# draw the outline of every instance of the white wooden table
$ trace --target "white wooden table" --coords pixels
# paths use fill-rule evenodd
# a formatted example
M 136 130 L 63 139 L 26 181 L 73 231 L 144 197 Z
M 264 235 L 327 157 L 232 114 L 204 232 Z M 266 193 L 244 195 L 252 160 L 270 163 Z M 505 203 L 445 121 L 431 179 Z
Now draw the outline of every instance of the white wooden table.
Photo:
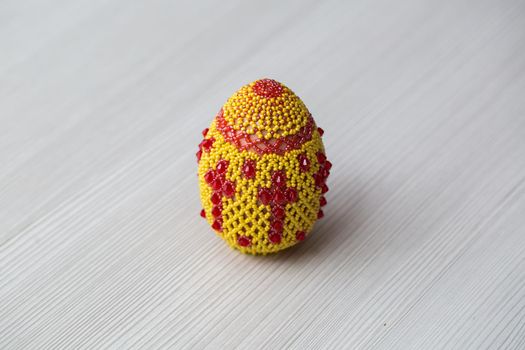
M 525 3 L 519 0 L 469 1 L 227 1 L 207 2 L 156 0 L 138 2 L 121 0 L 38 1 L 3 0 L 0 11 L 0 349 L 116 348 L 265 349 L 525 349 Z M 245 83 L 266 76 L 282 81 L 301 96 L 325 132 L 325 145 L 333 166 L 325 218 L 317 224 L 313 235 L 302 245 L 275 256 L 247 257 L 228 248 L 200 217 L 195 155 L 201 133 L 229 95 Z

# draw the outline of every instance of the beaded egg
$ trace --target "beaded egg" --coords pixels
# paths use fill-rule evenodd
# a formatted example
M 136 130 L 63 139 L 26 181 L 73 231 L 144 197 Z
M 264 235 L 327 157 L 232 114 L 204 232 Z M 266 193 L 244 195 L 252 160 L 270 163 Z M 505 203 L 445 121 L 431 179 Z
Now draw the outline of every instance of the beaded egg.
M 232 247 L 244 253 L 255 254 L 266 254 L 280 251 L 307 239 L 316 221 L 324 216 L 322 208 L 327 202 L 324 196 L 328 190 L 326 183 L 332 164 L 327 160 L 322 140 L 323 130 L 316 126 L 314 119 L 300 98 L 283 84 L 271 79 L 261 79 L 244 86 L 231 96 L 217 114 L 209 127 L 202 132 L 204 138 L 197 153 L 200 192 L 203 208 L 200 215 L 206 219 L 216 233 Z

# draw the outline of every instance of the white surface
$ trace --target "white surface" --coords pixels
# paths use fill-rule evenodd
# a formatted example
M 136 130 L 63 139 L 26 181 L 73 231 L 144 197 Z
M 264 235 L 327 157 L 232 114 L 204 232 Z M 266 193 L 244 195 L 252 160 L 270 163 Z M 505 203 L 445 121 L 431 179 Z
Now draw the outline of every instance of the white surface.
M 0 349 L 35 348 L 218 348 L 477 349 L 523 349 L 525 345 L 525 4 L 521 1 L 437 1 L 271 2 L 226 1 L 209 2 L 94 0 L 1 1 L 0 5 Z M 297 91 L 325 131 L 326 151 L 334 164 L 325 218 L 316 226 L 314 235 L 301 246 L 271 257 L 248 257 L 229 249 L 199 216 L 195 154 L 200 135 L 227 97 L 243 84 L 264 76 L 274 77 Z

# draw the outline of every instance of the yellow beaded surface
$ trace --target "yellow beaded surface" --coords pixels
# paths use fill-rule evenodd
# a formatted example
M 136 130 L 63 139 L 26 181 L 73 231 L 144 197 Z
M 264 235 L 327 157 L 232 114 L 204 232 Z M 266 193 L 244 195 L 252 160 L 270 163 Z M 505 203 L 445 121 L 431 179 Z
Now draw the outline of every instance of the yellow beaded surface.
M 317 219 L 320 206 L 321 190 L 316 184 L 314 175 L 319 171 L 318 153 L 325 153 L 320 133 L 314 124 L 309 140 L 281 155 L 273 153 L 261 154 L 247 150 L 240 150 L 225 137 L 217 125 L 218 116 L 211 124 L 203 142 L 208 141 L 211 146 L 203 149 L 200 159 L 198 171 L 201 199 L 207 221 L 213 226 L 217 218 L 213 213 L 215 205 L 211 199 L 215 191 L 205 177 L 209 171 L 217 173 L 217 165 L 219 161 L 226 161 L 227 167 L 222 179 L 233 184 L 235 190 L 232 196 L 221 194 L 221 229 L 215 231 L 232 247 L 244 253 L 257 254 L 265 254 L 279 251 L 295 244 L 304 239 L 311 231 Z M 258 102 L 266 107 L 268 98 L 256 96 L 251 90 L 254 82 L 240 89 L 223 107 L 225 121 L 231 126 L 241 127 L 247 133 L 254 129 L 267 135 L 292 135 L 307 124 L 310 115 L 299 98 L 282 84 L 284 97 L 279 101 L 292 112 L 288 116 L 280 114 L 272 114 L 269 108 L 269 118 L 262 123 L 256 118 L 235 118 L 234 115 L 240 110 L 257 110 Z M 280 239 L 269 240 L 272 230 L 272 223 L 276 220 L 272 216 L 273 204 L 263 204 L 259 196 L 260 189 L 276 187 L 272 182 L 272 176 L 277 172 L 285 174 L 286 187 L 296 191 L 298 197 L 293 201 L 288 201 L 282 207 L 285 212 Z M 242 171 L 247 160 L 251 160 L 255 167 L 255 173 L 252 179 Z M 309 164 L 308 169 L 301 167 L 299 161 L 300 157 L 306 157 Z M 253 96 L 254 104 L 245 104 L 241 96 Z
M 281 84 L 282 91 L 280 96 L 267 98 L 256 94 L 253 89 L 256 82 L 253 82 L 243 87 L 230 97 L 223 107 L 224 117 L 229 124 L 236 130 L 242 130 L 249 134 L 256 134 L 260 138 L 271 139 L 289 135 L 295 133 L 306 124 L 310 113 L 302 101 L 288 88 Z

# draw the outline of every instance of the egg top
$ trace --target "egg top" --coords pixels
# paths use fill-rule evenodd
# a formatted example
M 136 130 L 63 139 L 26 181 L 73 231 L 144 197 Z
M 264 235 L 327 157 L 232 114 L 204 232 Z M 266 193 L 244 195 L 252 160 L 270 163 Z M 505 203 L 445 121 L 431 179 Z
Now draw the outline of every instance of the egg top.
M 321 209 L 327 203 L 324 195 L 328 190 L 326 182 L 332 165 L 326 158 L 322 141 L 323 130 L 316 127 L 313 118 L 304 104 L 290 89 L 275 80 L 261 79 L 244 86 L 231 96 L 220 110 L 208 129 L 203 130 L 204 138 L 197 153 L 199 164 L 199 179 L 203 209 L 201 215 L 207 219 L 213 229 L 231 246 L 245 253 L 264 254 L 279 251 L 304 240 L 311 230 L 316 220 L 324 215 Z
M 244 86 L 228 99 L 223 108 L 223 116 L 225 120 L 234 130 L 243 132 L 249 135 L 256 135 L 259 139 L 263 139 L 267 140 L 280 138 L 295 134 L 308 123 L 310 114 L 303 102 L 288 88 L 282 84 L 274 80 L 268 79 L 262 79 Z
M 313 118 L 304 104 L 290 89 L 275 80 L 267 79 L 261 79 L 244 86 L 228 99 L 217 115 L 217 127 L 226 141 L 233 144 L 240 150 L 245 150 L 255 152 L 261 155 L 274 153 L 281 155 L 291 150 L 299 148 L 305 142 L 311 139 L 314 126 Z

